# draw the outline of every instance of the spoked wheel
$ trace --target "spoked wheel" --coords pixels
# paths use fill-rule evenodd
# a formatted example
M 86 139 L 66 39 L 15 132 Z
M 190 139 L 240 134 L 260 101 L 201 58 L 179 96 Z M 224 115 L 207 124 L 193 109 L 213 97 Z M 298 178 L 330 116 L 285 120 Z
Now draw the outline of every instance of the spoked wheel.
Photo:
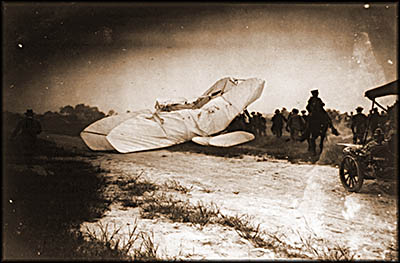
M 363 183 L 364 177 L 355 158 L 351 156 L 345 156 L 342 161 L 341 163 L 340 170 L 340 178 L 341 182 L 345 189 L 349 191 L 350 192 L 356 192 L 360 191 L 361 188 Z

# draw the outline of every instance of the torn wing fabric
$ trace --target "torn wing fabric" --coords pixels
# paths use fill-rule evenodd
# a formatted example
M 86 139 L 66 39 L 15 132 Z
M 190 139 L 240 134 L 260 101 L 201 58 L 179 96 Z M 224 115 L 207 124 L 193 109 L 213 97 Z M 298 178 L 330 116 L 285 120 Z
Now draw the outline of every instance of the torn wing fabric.
M 201 96 L 197 99 L 189 101 L 167 102 L 169 103 L 156 102 L 156 112 L 151 112 L 148 110 L 137 113 L 131 118 L 115 121 L 115 126 L 111 128 L 108 125 L 102 134 L 106 134 L 105 138 L 108 143 L 107 147 L 115 149 L 119 152 L 124 153 L 148 150 L 166 147 L 188 141 L 197 136 L 209 136 L 224 130 L 234 118 L 250 104 L 260 97 L 264 87 L 265 81 L 258 79 L 237 80 L 230 78 L 225 78 L 218 81 Z M 81 133 L 81 137 L 88 135 L 87 131 L 92 125 L 97 127 L 101 125 L 92 124 Z M 99 150 L 100 147 L 93 148 L 87 143 L 88 139 L 86 138 L 87 145 L 93 150 Z M 112 121 L 104 121 L 103 122 L 111 125 Z M 104 141 L 104 135 L 100 138 Z M 95 137 L 95 135 L 91 134 L 89 136 Z
M 237 85 L 241 80 L 230 78 L 224 78 L 218 81 L 198 98 L 190 99 L 187 100 L 182 98 L 177 99 L 173 100 L 167 99 L 169 100 L 163 100 L 157 99 L 155 106 L 156 110 L 165 111 L 171 111 L 185 109 L 198 109 L 204 106 L 208 102 L 212 99 L 220 95 L 225 92 L 229 91 L 232 87 Z
M 139 115 L 144 113 L 151 114 L 153 113 L 149 110 L 144 110 L 135 112 L 127 113 L 110 116 L 103 118 L 91 124 L 83 130 L 80 134 L 81 138 L 90 149 L 96 151 L 108 151 L 115 150 L 113 146 L 107 141 L 106 137 L 112 129 L 121 123 L 129 119 L 134 118 Z

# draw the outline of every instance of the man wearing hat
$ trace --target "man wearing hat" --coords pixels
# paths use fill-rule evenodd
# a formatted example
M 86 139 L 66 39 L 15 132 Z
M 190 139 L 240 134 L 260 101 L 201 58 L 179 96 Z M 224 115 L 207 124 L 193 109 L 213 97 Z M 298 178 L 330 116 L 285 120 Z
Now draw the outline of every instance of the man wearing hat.
M 271 120 L 272 122 L 271 130 L 273 134 L 277 136 L 279 139 L 282 135 L 282 130 L 284 122 L 287 122 L 287 119 L 281 114 L 279 109 L 276 109 L 275 111 L 275 115 L 273 116 Z
M 331 130 L 334 135 L 338 136 L 340 134 L 339 133 L 333 125 L 333 123 L 330 117 L 324 108 L 325 104 L 318 96 L 319 94 L 318 90 L 312 90 L 311 92 L 312 96 L 308 101 L 306 108 L 309 113 L 307 117 L 308 120 L 311 118 L 319 116 L 328 123 L 328 126 Z M 310 126 L 309 121 L 307 121 L 306 124 L 306 128 L 304 132 L 304 136 L 306 139 L 309 135 L 309 128 L 310 130 L 309 124 Z
M 359 107 L 356 108 L 357 114 L 353 116 L 352 121 L 351 127 L 353 134 L 353 143 L 356 144 L 358 143 L 362 144 L 364 141 L 364 134 L 367 128 L 367 121 L 368 119 L 366 115 L 362 113 L 363 109 L 360 105 Z
M 370 129 L 372 135 L 376 129 L 381 125 L 381 117 L 379 113 L 377 108 L 373 108 L 370 112 L 369 116 L 368 116 L 370 120 L 370 125 L 369 127 Z
M 34 118 L 34 114 L 32 109 L 28 109 L 25 113 L 25 118 L 19 121 L 16 127 L 11 136 L 11 138 L 16 138 L 20 139 L 21 147 L 24 155 L 25 161 L 30 162 L 32 156 L 34 152 L 34 147 L 37 139 L 37 135 L 41 133 L 42 129 L 40 122 Z
M 304 129 L 305 124 L 303 118 L 299 115 L 298 114 L 298 109 L 294 108 L 293 108 L 287 122 L 286 129 L 289 133 L 290 131 L 290 136 L 292 141 L 300 141 L 302 136 L 302 133 Z
M 308 101 L 306 108 L 310 115 L 312 115 L 312 113 L 318 110 L 323 109 L 323 108 L 325 105 L 325 104 L 318 96 L 319 93 L 318 90 L 312 90 L 311 92 L 312 96 Z

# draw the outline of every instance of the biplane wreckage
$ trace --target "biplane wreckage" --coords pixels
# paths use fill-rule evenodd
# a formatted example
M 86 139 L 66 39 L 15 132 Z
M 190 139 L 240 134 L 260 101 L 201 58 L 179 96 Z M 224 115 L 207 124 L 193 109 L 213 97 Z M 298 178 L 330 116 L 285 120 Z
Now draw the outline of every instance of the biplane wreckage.
M 254 140 L 254 135 L 248 132 L 240 131 L 218 134 L 225 130 L 236 116 L 242 112 L 252 103 L 260 97 L 264 89 L 265 81 L 257 78 L 244 79 L 224 78 L 218 81 L 199 97 L 191 100 L 177 101 L 156 101 L 154 110 L 144 110 L 105 117 L 91 124 L 80 133 L 81 138 L 92 151 L 117 151 L 121 153 L 127 153 L 162 148 L 182 143 L 191 140 L 195 143 L 220 147 L 228 147 Z

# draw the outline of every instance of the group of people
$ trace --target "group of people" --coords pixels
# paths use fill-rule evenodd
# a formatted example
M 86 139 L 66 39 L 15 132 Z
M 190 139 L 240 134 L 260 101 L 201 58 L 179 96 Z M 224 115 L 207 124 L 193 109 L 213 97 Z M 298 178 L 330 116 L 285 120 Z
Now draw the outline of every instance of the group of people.
M 319 114 L 321 118 L 325 119 L 334 134 L 336 135 L 338 134 L 337 130 L 333 126 L 332 121 L 328 114 L 324 109 L 325 103 L 318 97 L 319 93 L 318 90 L 312 90 L 311 93 L 312 95 L 308 101 L 306 108 L 307 110 L 302 110 L 300 115 L 298 108 L 293 108 L 289 114 L 287 118 L 281 113 L 279 109 L 275 109 L 275 114 L 272 118 L 272 125 L 271 130 L 273 134 L 279 138 L 282 136 L 282 130 L 286 122 L 286 129 L 290 134 L 291 140 L 296 141 L 303 141 L 309 137 L 310 129 L 310 123 L 307 119 L 311 116 Z
M 253 112 L 249 113 L 246 109 L 244 112 L 236 116 L 235 118 L 228 127 L 227 129 L 229 132 L 241 130 L 250 132 L 254 134 L 256 136 L 265 136 L 266 134 L 266 125 L 267 121 L 265 117 L 259 112 Z
M 286 122 L 286 129 L 290 134 L 290 138 L 295 141 L 301 140 L 306 127 L 307 119 L 306 110 L 302 110 L 300 116 L 298 108 L 293 108 L 289 114 L 287 118 L 281 113 L 279 109 L 275 109 L 275 113 L 271 120 L 272 120 L 272 124 L 271 129 L 272 133 L 279 138 L 282 136 L 282 130 Z
M 312 96 L 309 100 L 306 107 L 307 111 L 303 109 L 300 113 L 297 108 L 293 108 L 291 112 L 286 117 L 279 109 L 275 109 L 275 113 L 271 120 L 272 122 L 271 130 L 273 134 L 279 138 L 282 137 L 284 127 L 290 134 L 290 139 L 293 141 L 305 141 L 310 135 L 310 123 L 308 120 L 309 117 L 314 115 L 326 122 L 331 129 L 333 134 L 338 135 L 337 131 L 333 126 L 332 121 L 328 114 L 324 109 L 325 103 L 318 97 L 319 93 L 318 90 L 311 90 Z M 266 136 L 267 122 L 265 117 L 260 112 L 252 112 L 251 114 L 245 109 L 243 113 L 239 114 L 230 124 L 226 130 L 230 132 L 240 130 L 248 131 L 258 136 Z
M 398 105 L 397 101 L 393 106 L 389 108 L 387 113 L 385 112 L 379 113 L 377 108 L 373 108 L 368 115 L 363 113 L 364 108 L 360 106 L 356 108 L 356 114 L 351 117 L 351 128 L 353 135 L 353 144 L 363 144 L 366 142 L 368 133 L 373 137 L 379 134 L 387 134 L 391 129 L 394 122 L 395 124 L 395 113 L 397 110 Z

